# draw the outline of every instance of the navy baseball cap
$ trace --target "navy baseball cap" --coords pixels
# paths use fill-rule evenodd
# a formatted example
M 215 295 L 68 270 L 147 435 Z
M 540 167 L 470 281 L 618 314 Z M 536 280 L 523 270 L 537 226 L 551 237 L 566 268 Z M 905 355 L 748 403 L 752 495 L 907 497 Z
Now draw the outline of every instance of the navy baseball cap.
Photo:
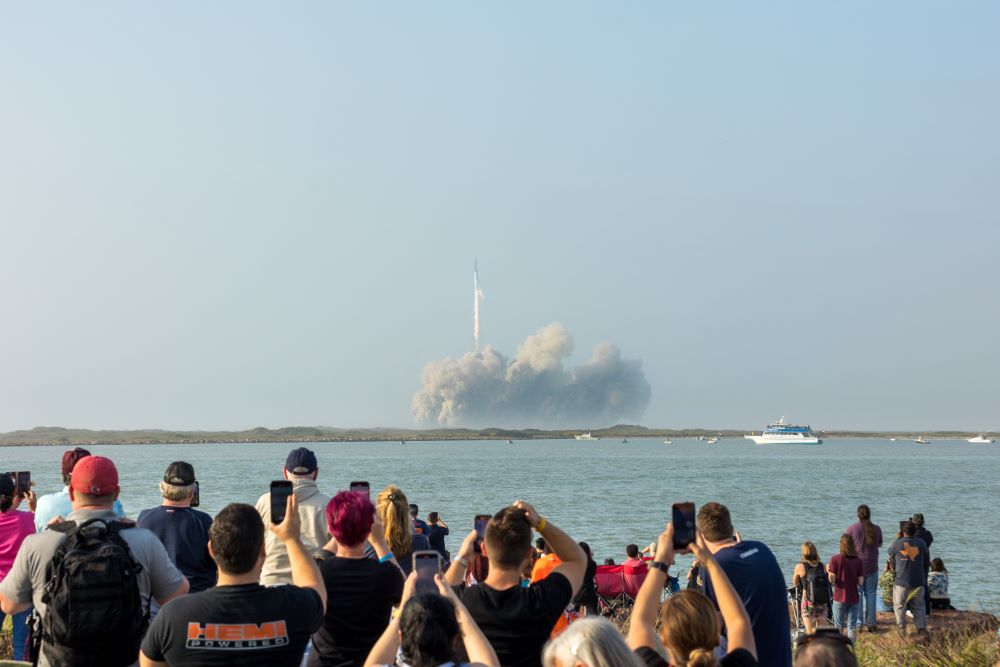
M 284 466 L 287 471 L 296 474 L 306 474 L 314 472 L 318 469 L 318 463 L 315 454 L 309 449 L 302 447 L 293 450 L 289 453 Z
M 178 461 L 170 464 L 166 469 L 163 480 L 167 484 L 173 486 L 187 486 L 193 484 L 196 480 L 193 465 L 183 461 Z

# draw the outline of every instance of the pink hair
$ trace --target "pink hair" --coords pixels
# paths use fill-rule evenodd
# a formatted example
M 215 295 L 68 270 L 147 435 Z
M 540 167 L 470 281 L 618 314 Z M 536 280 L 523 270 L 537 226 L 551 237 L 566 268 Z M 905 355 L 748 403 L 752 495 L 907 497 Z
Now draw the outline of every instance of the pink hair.
M 326 520 L 328 529 L 337 542 L 346 546 L 353 546 L 364 542 L 370 533 L 373 524 L 375 508 L 369 499 L 362 493 L 346 491 L 341 491 L 332 498 L 326 507 Z

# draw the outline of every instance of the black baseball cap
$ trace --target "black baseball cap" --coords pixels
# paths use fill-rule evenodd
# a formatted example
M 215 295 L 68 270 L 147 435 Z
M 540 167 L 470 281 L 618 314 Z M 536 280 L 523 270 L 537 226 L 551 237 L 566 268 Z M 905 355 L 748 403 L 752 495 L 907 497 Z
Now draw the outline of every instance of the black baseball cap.
M 182 461 L 177 461 L 170 464 L 165 471 L 163 481 L 167 484 L 173 486 L 187 486 L 195 483 L 196 479 L 193 467 L 189 463 Z
M 315 454 L 307 448 L 302 447 L 293 450 L 289 453 L 284 466 L 287 471 L 296 474 L 306 474 L 314 472 L 318 469 L 318 463 Z

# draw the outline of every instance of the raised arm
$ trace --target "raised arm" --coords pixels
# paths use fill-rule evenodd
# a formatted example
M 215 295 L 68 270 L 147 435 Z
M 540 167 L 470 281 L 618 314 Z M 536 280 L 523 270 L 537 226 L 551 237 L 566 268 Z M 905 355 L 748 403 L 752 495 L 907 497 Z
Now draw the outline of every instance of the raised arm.
M 326 587 L 316 563 L 302 543 L 300 537 L 300 519 L 297 509 L 297 502 L 293 493 L 287 499 L 285 519 L 278 525 L 271 525 L 271 529 L 286 548 L 290 562 L 292 581 L 295 586 L 312 589 L 319 595 L 325 611 L 327 599 Z
M 399 614 L 395 614 L 369 653 L 363 667 L 378 667 L 395 664 L 398 649 L 400 645 Z M 417 572 L 412 572 L 405 580 L 399 608 L 402 609 L 415 591 Z
M 655 626 L 660 606 L 660 596 L 666 582 L 667 574 L 657 567 L 651 566 L 636 598 L 632 613 L 627 641 L 632 651 L 645 646 L 656 650 L 658 644 L 655 631 Z M 673 528 L 671 524 L 667 524 L 665 531 L 659 536 L 655 552 L 654 563 L 661 563 L 665 566 L 671 566 L 674 560 L 673 537 Z
M 435 575 L 435 580 L 439 593 L 450 600 L 455 607 L 456 615 L 467 656 L 471 667 L 500 667 L 500 663 L 495 651 L 464 605 L 441 575 Z
M 475 555 L 475 544 L 477 537 L 476 531 L 472 530 L 465 538 L 459 550 L 458 556 L 453 558 L 445 575 L 445 579 L 449 586 L 457 586 L 463 583 L 469 563 Z
M 691 552 L 702 564 L 711 578 L 713 589 L 726 629 L 729 651 L 742 648 L 748 651 L 756 658 L 757 652 L 750 619 L 743 604 L 725 573 L 705 544 L 704 539 L 698 531 L 695 542 L 691 546 Z
M 525 516 L 532 528 L 539 532 L 555 554 L 562 562 L 552 570 L 566 577 L 571 585 L 573 597 L 580 590 L 586 570 L 587 562 L 585 553 L 573 539 L 546 519 L 541 517 L 531 505 L 520 500 L 514 503 L 514 507 L 525 511 Z

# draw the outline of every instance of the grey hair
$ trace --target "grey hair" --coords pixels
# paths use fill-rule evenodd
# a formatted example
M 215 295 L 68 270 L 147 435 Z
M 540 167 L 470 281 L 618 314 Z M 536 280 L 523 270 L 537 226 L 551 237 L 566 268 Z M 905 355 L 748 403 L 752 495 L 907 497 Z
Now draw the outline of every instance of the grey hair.
M 630 650 L 620 632 L 604 617 L 588 617 L 575 621 L 563 632 L 545 645 L 543 653 L 543 667 L 555 667 L 557 658 L 562 665 L 573 665 L 578 661 L 590 667 L 644 667 L 637 655 Z
M 194 488 L 194 484 L 182 486 L 177 486 L 168 484 L 164 481 L 160 481 L 160 492 L 162 497 L 167 500 L 174 501 L 181 501 L 189 499 L 193 496 Z

